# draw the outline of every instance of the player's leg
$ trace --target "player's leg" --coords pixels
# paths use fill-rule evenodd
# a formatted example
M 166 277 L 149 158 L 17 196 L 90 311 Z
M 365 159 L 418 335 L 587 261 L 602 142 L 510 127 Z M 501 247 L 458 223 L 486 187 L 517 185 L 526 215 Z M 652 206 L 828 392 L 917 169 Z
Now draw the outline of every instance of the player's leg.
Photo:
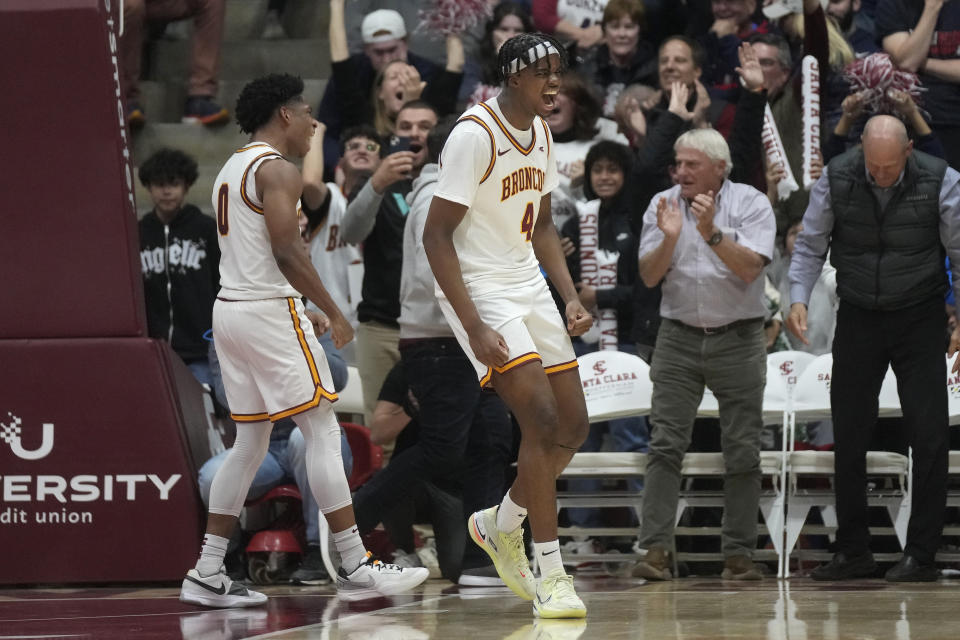
M 263 364 L 259 372 L 261 385 L 268 408 L 274 418 L 291 416 L 303 434 L 306 451 L 306 464 L 311 490 L 333 533 L 334 543 L 343 561 L 336 577 L 339 592 L 345 598 L 361 598 L 398 593 L 417 586 L 428 577 L 429 572 L 423 568 L 406 569 L 374 561 L 364 547 L 356 524 L 348 482 L 343 466 L 341 451 L 341 431 L 331 404 L 333 383 L 325 355 L 314 334 L 311 322 L 305 317 L 303 306 L 298 300 L 287 300 L 283 311 L 271 316 L 278 324 L 270 333 L 277 338 L 266 352 L 258 354 Z
M 319 405 L 293 417 L 304 436 L 309 484 L 321 512 L 327 520 L 338 552 L 342 561 L 336 579 L 339 592 L 346 597 L 366 597 L 372 595 L 390 595 L 408 590 L 422 583 L 430 574 L 425 568 L 403 568 L 374 561 L 365 548 L 356 525 L 349 486 L 342 466 L 340 429 L 331 404 L 324 400 Z
M 521 439 L 517 478 L 504 500 L 508 507 L 511 502 L 526 509 L 529 516 L 536 556 L 541 575 L 537 583 L 533 601 L 535 615 L 542 617 L 584 617 L 587 611 L 574 590 L 572 578 L 566 574 L 562 561 L 557 532 L 556 477 L 586 437 L 586 408 L 577 409 L 576 402 L 565 399 L 563 407 L 574 413 L 561 419 L 555 388 L 568 395 L 582 395 L 578 376 L 576 388 L 571 386 L 570 378 L 577 375 L 574 369 L 556 375 L 557 383 L 549 380 L 538 360 L 495 375 L 493 379 L 495 388 L 513 412 L 521 428 Z M 501 532 L 510 533 L 509 528 L 515 523 L 498 517 L 497 526 Z
M 526 600 L 532 600 L 535 594 L 536 586 L 524 547 L 522 524 L 527 515 L 526 502 L 520 482 L 515 482 L 499 504 L 472 513 L 467 522 L 469 536 L 491 559 L 502 580 L 517 595 Z M 502 334 L 509 349 L 508 362 L 496 372 L 477 361 L 469 347 L 469 338 L 449 304 L 441 298 L 440 305 L 457 338 L 474 367 L 481 384 L 486 384 L 498 376 L 497 391 L 502 400 L 509 406 L 504 386 L 515 383 L 509 378 L 500 377 L 507 372 L 523 372 L 534 367 L 539 370 L 539 377 L 531 378 L 539 383 L 539 393 L 531 389 L 515 394 L 521 399 L 526 394 L 532 397 L 552 396 L 532 340 L 522 321 L 523 307 L 517 304 L 505 304 L 503 300 L 474 299 L 487 324 Z M 525 375 L 518 378 L 515 384 L 525 387 L 529 385 Z M 534 439 L 532 435 L 524 438 L 530 448 Z M 531 418 L 526 418 L 521 425 L 537 422 Z M 524 405 L 522 409 L 528 408 L 518 399 L 514 399 L 516 403 Z M 548 421 L 555 421 L 555 417 L 547 417 Z
M 556 308 L 546 283 L 542 281 L 528 288 L 530 308 L 522 321 L 533 341 L 536 352 L 540 354 L 543 369 L 547 377 L 556 408 L 558 418 L 552 438 L 554 443 L 550 453 L 555 477 L 560 474 L 589 435 L 589 425 L 576 356 L 564 323 Z
M 586 439 L 590 429 L 581 379 L 578 368 L 570 368 L 547 375 L 557 406 L 559 419 L 555 438 L 557 445 L 553 450 L 554 467 L 555 476 L 559 476 Z
M 240 345 L 245 341 L 251 318 L 247 304 L 218 301 L 214 304 L 213 323 L 217 336 L 221 370 L 229 404 L 237 427 L 235 443 L 214 477 L 210 487 L 208 523 L 199 559 L 195 567 L 188 572 L 183 582 L 180 599 L 188 603 L 219 607 L 252 606 L 266 602 L 266 596 L 232 583 L 223 570 L 223 561 L 231 535 L 251 484 L 268 450 L 271 427 L 262 398 Z
M 199 559 L 195 567 L 188 572 L 182 584 L 180 600 L 187 603 L 218 607 L 254 606 L 266 602 L 266 596 L 233 583 L 222 570 L 229 539 L 236 525 L 239 514 L 254 477 L 267 452 L 271 427 L 270 422 L 239 422 L 237 426 L 237 436 L 233 447 L 214 477 L 210 490 L 210 501 L 207 527 Z

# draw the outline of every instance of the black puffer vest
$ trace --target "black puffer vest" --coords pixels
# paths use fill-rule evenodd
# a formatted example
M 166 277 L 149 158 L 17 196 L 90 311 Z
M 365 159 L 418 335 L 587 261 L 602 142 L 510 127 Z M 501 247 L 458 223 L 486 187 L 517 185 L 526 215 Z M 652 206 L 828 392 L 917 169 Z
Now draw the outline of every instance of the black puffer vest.
M 908 159 L 901 183 L 893 188 L 893 196 L 883 210 L 867 180 L 862 149 L 857 147 L 833 159 L 828 168 L 832 209 L 835 217 L 831 243 L 831 260 L 837 271 L 837 288 L 840 299 L 865 309 L 892 310 L 908 307 L 945 293 L 947 281 L 944 265 L 945 252 L 939 236 L 940 215 L 939 196 L 947 165 L 945 161 L 915 150 Z

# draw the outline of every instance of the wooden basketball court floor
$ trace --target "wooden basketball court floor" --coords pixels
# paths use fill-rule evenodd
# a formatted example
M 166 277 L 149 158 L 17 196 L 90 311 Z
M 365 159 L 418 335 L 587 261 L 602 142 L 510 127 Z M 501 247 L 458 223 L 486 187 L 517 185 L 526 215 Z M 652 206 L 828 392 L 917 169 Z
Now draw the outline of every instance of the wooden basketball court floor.
M 252 609 L 206 610 L 178 602 L 178 588 L 0 588 L 0 640 L 42 638 L 237 640 L 243 638 L 341 640 L 525 640 L 650 639 L 827 640 L 872 639 L 919 640 L 960 638 L 960 581 L 948 580 L 926 584 L 894 585 L 878 580 L 825 584 L 798 577 L 782 582 L 770 577 L 758 583 L 729 583 L 716 578 L 687 578 L 664 583 L 582 574 L 575 583 L 589 610 L 586 621 L 534 621 L 529 604 L 513 596 L 506 588 L 460 589 L 443 580 L 431 580 L 411 594 L 353 602 L 339 601 L 331 587 L 267 587 L 268 605 Z

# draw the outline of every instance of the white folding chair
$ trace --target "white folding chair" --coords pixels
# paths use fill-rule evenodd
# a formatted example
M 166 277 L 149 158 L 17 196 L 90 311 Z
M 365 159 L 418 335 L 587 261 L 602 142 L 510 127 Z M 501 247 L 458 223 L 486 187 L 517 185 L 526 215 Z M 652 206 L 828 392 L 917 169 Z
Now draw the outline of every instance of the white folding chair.
M 649 415 L 651 405 L 652 387 L 649 366 L 644 360 L 631 354 L 617 351 L 600 351 L 589 353 L 578 358 L 580 374 L 590 423 L 599 422 L 621 417 Z
M 948 402 L 948 412 L 949 424 L 953 426 L 960 425 L 960 374 L 953 374 L 951 370 L 954 360 L 947 356 L 945 361 L 946 387 Z M 960 451 L 952 450 L 949 453 L 948 478 L 956 482 L 960 477 Z M 953 507 L 960 506 L 960 489 L 948 489 L 947 500 L 947 505 Z M 960 534 L 960 527 L 948 526 L 944 530 L 944 535 L 955 535 Z M 950 556 L 943 559 L 954 560 L 960 558 L 958 554 L 941 554 L 937 556 Z
M 793 393 L 800 375 L 816 357 L 812 354 L 798 351 L 782 351 L 769 354 L 767 360 L 767 371 L 763 402 L 764 425 L 781 424 L 781 448 L 778 465 L 779 477 L 773 480 L 773 491 L 772 498 L 761 498 L 761 508 L 772 540 L 778 555 L 778 577 L 784 577 L 786 557 L 784 550 L 786 507 L 788 442 L 791 431 L 791 421 L 793 414 Z
M 811 508 L 816 506 L 821 508 L 825 522 L 836 525 L 832 510 L 836 504 L 833 490 L 813 490 L 799 487 L 799 479 L 806 477 L 822 477 L 834 479 L 834 456 L 832 452 L 810 451 L 794 451 L 795 421 L 828 419 L 831 415 L 830 390 L 833 363 L 831 354 L 825 354 L 812 361 L 799 377 L 793 396 L 789 435 L 790 451 L 788 458 L 789 494 L 787 500 L 786 537 L 784 552 L 784 576 L 789 576 L 789 560 Z M 908 457 L 897 453 L 870 451 L 866 457 L 867 474 L 873 476 L 889 476 L 895 481 L 892 491 L 881 491 L 868 495 L 868 504 L 886 507 L 894 526 L 894 530 L 902 548 L 905 544 L 910 505 L 910 462 Z M 889 388 L 897 389 L 889 368 L 883 384 L 888 388 L 882 404 L 886 416 L 896 415 L 899 410 L 899 401 L 894 405 Z
M 953 359 L 946 357 L 946 382 L 948 401 L 948 409 L 949 423 L 951 426 L 960 425 L 960 373 L 956 374 L 952 373 L 953 360 L 960 357 L 960 355 L 955 355 Z

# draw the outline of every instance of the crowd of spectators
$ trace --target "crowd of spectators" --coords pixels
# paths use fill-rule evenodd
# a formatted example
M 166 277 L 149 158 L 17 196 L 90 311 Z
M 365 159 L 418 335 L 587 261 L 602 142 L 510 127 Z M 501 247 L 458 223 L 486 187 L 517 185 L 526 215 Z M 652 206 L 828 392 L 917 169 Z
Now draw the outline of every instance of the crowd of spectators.
M 521 0 L 489 1 L 489 15 L 469 30 L 427 40 L 417 27 L 419 2 L 382 3 L 329 0 L 330 75 L 318 109 L 317 143 L 303 163 L 305 244 L 329 291 L 357 331 L 356 345 L 342 354 L 361 373 L 367 426 L 376 424 L 381 389 L 393 369 L 390 387 L 410 389 L 388 397 L 419 425 L 419 438 L 405 443 L 390 474 L 361 492 L 357 505 L 360 528 L 371 529 L 385 505 L 423 485 L 445 494 L 463 492 L 478 423 L 499 423 L 486 395 L 465 391 L 456 344 L 440 326 L 423 333 L 408 316 L 430 320 L 428 299 L 417 299 L 418 239 L 409 226 L 425 215 L 423 200 L 438 170 L 430 132 L 449 129 L 465 107 L 497 95 L 496 54 L 511 35 L 537 30 L 553 34 L 566 46 L 572 69 L 564 76 L 550 124 L 562 184 L 553 194 L 552 214 L 584 307 L 616 314 L 617 348 L 654 363 L 655 415 L 594 426 L 583 450 L 645 451 L 654 442 L 648 490 L 642 543 L 654 551 L 640 572 L 651 579 L 669 577 L 676 468 L 690 440 L 690 400 L 705 383 L 728 400 L 719 424 L 731 446 L 728 479 L 737 491 L 726 506 L 735 516 L 725 530 L 729 575 L 758 577 L 748 560 L 756 541 L 755 492 L 759 426 L 753 420 L 763 376 L 752 369 L 758 350 L 795 349 L 822 355 L 832 350 L 838 309 L 853 305 L 867 319 L 890 313 L 884 302 L 860 297 L 849 273 L 856 249 L 906 241 L 884 227 L 885 205 L 858 229 L 871 240 L 843 239 L 847 267 L 830 264 L 830 228 L 810 230 L 806 215 L 839 187 L 839 167 L 853 166 L 867 118 L 885 114 L 899 120 L 919 163 L 903 160 L 898 179 L 883 185 L 866 155 L 866 182 L 887 189 L 877 201 L 887 203 L 913 184 L 915 170 L 934 175 L 960 163 L 960 3 L 952 0 Z M 152 336 L 168 340 L 203 382 L 211 383 L 206 333 L 215 289 L 215 226 L 184 200 L 196 176 L 196 163 L 180 152 L 167 150 L 142 164 L 140 176 L 156 207 L 141 223 L 143 271 Z M 138 90 L 140 51 L 144 26 L 192 17 L 195 26 L 184 120 L 211 125 L 227 120 L 227 111 L 215 102 L 225 1 L 125 0 L 129 24 L 120 49 L 130 127 L 145 120 Z M 930 296 L 948 294 L 946 257 L 955 247 L 956 202 L 947 198 L 927 239 L 940 271 L 923 273 Z M 596 213 L 599 252 L 617 277 L 603 288 L 580 281 L 581 219 Z M 729 329 L 728 368 L 702 360 L 683 361 L 691 327 Z M 716 308 L 698 309 L 697 269 L 717 269 L 731 296 Z M 938 316 L 930 323 L 946 347 L 952 305 L 909 299 Z M 928 565 L 940 532 L 911 532 L 926 545 L 916 561 Z M 442 571 L 454 580 L 460 574 L 460 551 L 447 552 Z M 815 97 L 800 61 L 814 57 L 819 74 Z M 597 336 L 574 339 L 578 355 L 599 349 Z M 570 522 L 583 525 L 598 516 L 585 510 L 571 510 Z M 685 215 L 700 233 L 684 235 L 673 225 Z M 444 384 L 462 406 L 446 406 L 431 394 L 444 393 Z M 766 128 L 776 130 L 782 154 L 771 154 Z M 466 553 L 467 573 L 483 574 L 483 563 Z M 691 389 L 663 390 L 679 377 L 691 380 Z M 713 262 L 690 257 L 710 247 L 720 256 Z M 490 457 L 503 470 L 501 434 Z M 806 288 L 796 289 L 798 247 Z M 815 122 L 803 113 L 813 97 L 819 106 Z M 845 434 L 860 452 L 870 437 Z M 477 496 L 464 495 L 465 513 L 478 508 Z M 502 484 L 497 476 L 482 491 L 495 495 Z M 749 265 L 718 248 L 731 245 Z M 866 553 L 859 537 L 848 555 Z M 805 316 L 786 322 L 799 303 Z M 283 2 L 270 3 L 274 23 Z

